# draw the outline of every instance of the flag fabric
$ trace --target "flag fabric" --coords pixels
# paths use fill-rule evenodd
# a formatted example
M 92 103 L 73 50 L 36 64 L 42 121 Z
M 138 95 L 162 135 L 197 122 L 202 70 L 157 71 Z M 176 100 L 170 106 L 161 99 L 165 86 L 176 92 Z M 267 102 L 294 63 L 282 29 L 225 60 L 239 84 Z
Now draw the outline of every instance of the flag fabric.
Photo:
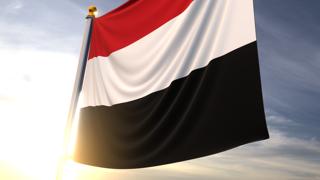
M 94 20 L 90 45 L 89 59 L 87 64 L 82 93 L 84 103 L 81 106 L 77 140 L 74 155 L 74 160 L 85 164 L 108 168 L 136 168 L 147 167 L 182 161 L 205 156 L 220 152 L 248 143 L 269 138 L 266 124 L 262 96 L 254 19 L 253 0 L 180 0 L 176 1 L 168 0 L 130 0 L 122 6 Z

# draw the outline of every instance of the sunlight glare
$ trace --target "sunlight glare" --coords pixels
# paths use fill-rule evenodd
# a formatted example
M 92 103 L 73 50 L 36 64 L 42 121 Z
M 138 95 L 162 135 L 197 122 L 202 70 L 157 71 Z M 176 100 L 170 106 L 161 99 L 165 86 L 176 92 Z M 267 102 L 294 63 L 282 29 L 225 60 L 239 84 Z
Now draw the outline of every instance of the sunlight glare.
M 46 180 L 55 179 L 56 168 L 58 157 L 61 152 L 61 147 L 63 138 L 64 128 L 66 121 L 77 63 L 77 57 L 73 55 L 69 54 L 31 50 L 16 51 L 10 50 L 1 50 L 2 59 L 0 61 L 0 79 L 2 83 L 0 90 L 0 141 L 1 145 L 0 152 L 0 167 L 4 167 L 9 170 L 5 172 L 0 172 L 0 179 L 5 179 L 8 177 L 19 179 L 33 179 Z M 21 174 L 18 176 L 10 176 L 13 174 Z

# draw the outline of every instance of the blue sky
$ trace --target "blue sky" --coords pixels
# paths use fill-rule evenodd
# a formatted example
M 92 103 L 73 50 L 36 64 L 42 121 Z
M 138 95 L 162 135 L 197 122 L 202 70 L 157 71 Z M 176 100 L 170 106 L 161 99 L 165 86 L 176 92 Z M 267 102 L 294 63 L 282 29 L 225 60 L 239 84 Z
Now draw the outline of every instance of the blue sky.
M 267 121 L 271 136 L 269 140 L 248 145 L 215 155 L 191 161 L 153 168 L 138 170 L 112 170 L 88 167 L 70 162 L 67 169 L 69 179 L 131 179 L 176 179 L 181 180 L 204 179 L 320 179 L 320 62 L 320 14 L 319 10 L 320 4 L 318 0 L 303 1 L 299 0 L 255 0 L 255 13 L 263 92 Z M 86 14 L 86 8 L 92 3 L 98 6 L 100 15 L 124 2 L 124 0 L 110 0 L 106 1 L 92 0 L 88 2 L 73 0 L 44 0 L 40 1 L 32 0 L 0 0 L 0 51 L 0 141 L 1 145 L 0 156 L 0 176 L 9 179 L 41 179 L 37 171 L 41 163 L 47 164 L 53 160 L 48 158 L 48 153 L 57 146 L 61 135 L 54 136 L 51 134 L 61 134 L 67 110 L 84 29 L 84 18 Z M 54 174 L 54 170 L 48 170 L 43 172 Z M 27 166 L 32 166 L 33 173 Z

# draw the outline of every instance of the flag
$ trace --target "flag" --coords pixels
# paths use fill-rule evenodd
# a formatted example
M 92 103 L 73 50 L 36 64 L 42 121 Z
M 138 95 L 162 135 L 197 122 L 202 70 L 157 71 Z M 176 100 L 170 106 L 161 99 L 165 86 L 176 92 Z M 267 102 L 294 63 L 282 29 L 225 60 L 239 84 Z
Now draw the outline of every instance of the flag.
M 149 0 L 130 0 L 116 9 L 94 20 L 92 30 L 89 54 L 82 91 L 83 101 L 81 108 L 77 139 L 74 156 L 75 161 L 90 165 L 108 168 L 139 168 L 160 165 L 192 159 L 218 153 L 248 143 L 269 138 L 266 125 L 261 88 L 253 8 L 253 0 L 161 0 L 157 1 Z

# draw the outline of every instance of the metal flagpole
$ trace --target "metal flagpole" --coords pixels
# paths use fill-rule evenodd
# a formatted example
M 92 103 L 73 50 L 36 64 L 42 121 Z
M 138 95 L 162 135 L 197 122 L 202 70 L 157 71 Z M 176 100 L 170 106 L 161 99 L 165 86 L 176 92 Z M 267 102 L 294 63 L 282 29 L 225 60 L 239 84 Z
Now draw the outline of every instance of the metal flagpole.
M 56 180 L 62 180 L 64 167 L 68 158 L 68 148 L 71 138 L 71 131 L 73 124 L 79 98 L 80 92 L 81 92 L 83 83 L 86 66 L 88 58 L 88 55 L 91 37 L 92 25 L 93 21 L 95 17 L 95 13 L 97 12 L 97 8 L 94 6 L 89 6 L 88 11 L 89 11 L 86 20 L 85 30 L 80 54 L 78 66 L 75 81 L 69 109 L 68 117 L 65 128 L 63 144 L 62 155 L 60 159 L 59 160 L 57 169 Z

